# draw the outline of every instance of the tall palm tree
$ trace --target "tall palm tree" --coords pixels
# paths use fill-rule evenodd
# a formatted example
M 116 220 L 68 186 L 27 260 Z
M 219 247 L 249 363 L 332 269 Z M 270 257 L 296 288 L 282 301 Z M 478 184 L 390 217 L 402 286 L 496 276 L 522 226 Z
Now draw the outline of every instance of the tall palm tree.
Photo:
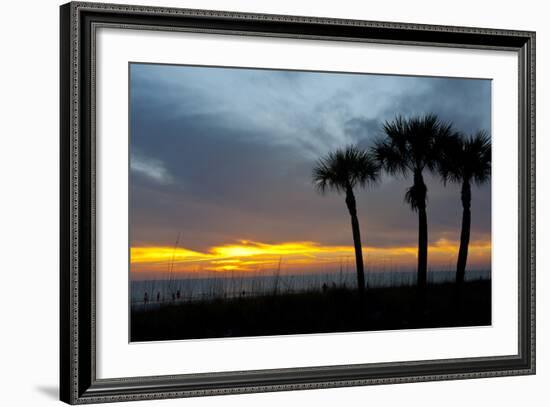
M 467 138 L 458 133 L 446 140 L 439 162 L 439 170 L 444 182 L 451 182 L 461 184 L 461 200 L 463 209 L 459 251 L 457 262 L 456 277 L 457 287 L 461 287 L 464 281 L 470 237 L 471 217 L 471 183 L 480 185 L 489 181 L 491 174 L 491 140 L 489 134 L 484 131 L 479 131 Z
M 364 268 L 359 223 L 357 215 L 356 202 L 354 191 L 355 187 L 364 187 L 377 181 L 379 173 L 379 167 L 374 159 L 366 152 L 354 146 L 350 146 L 344 149 L 339 149 L 320 159 L 314 168 L 312 176 L 314 184 L 319 192 L 324 193 L 328 190 L 332 190 L 336 192 L 345 194 L 345 200 L 351 219 L 352 232 L 354 244 L 357 273 L 359 294 L 361 299 L 364 298 L 365 284 Z
M 419 230 L 418 235 L 417 282 L 422 294 L 425 290 L 427 282 L 428 236 L 426 203 L 427 199 L 427 189 L 423 176 L 424 170 L 435 171 L 437 160 L 442 139 L 449 137 L 452 133 L 452 124 L 442 122 L 434 113 L 422 116 L 416 116 L 407 119 L 399 115 L 392 121 L 386 121 L 383 125 L 383 130 L 385 137 L 377 141 L 373 147 L 374 155 L 384 169 L 391 175 L 413 176 L 413 185 L 406 191 L 405 200 L 410 206 L 412 210 L 418 213 Z

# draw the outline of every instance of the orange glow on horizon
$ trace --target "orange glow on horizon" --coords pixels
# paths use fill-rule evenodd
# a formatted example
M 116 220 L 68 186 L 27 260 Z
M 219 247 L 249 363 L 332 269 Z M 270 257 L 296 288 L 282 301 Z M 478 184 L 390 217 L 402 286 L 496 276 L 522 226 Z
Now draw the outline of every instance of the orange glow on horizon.
M 157 274 L 171 270 L 176 273 L 219 272 L 243 272 L 260 271 L 268 273 L 277 269 L 279 272 L 312 271 L 341 266 L 344 261 L 354 266 L 354 246 L 324 246 L 318 243 L 309 241 L 276 243 L 272 244 L 244 240 L 240 240 L 235 243 L 211 247 L 205 252 L 195 251 L 179 247 L 158 246 L 132 247 L 130 252 L 132 273 L 147 272 Z M 416 267 L 417 246 L 387 247 L 372 247 L 368 246 L 363 249 L 364 260 L 367 268 L 375 268 L 390 264 L 390 267 Z M 458 250 L 458 242 L 442 239 L 428 246 L 428 254 L 430 267 L 448 266 L 455 263 Z M 490 265 L 491 253 L 491 241 L 472 241 L 469 247 L 469 265 Z

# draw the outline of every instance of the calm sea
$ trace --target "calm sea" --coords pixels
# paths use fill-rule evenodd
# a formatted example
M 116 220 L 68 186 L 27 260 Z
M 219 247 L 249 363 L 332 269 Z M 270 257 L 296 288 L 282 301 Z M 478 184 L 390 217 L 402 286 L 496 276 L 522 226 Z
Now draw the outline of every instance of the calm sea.
M 337 287 L 353 288 L 357 285 L 356 273 L 345 272 L 340 273 L 287 275 L 247 276 L 235 276 L 167 279 L 159 280 L 140 280 L 130 281 L 131 306 L 139 306 L 144 304 L 146 297 L 148 304 L 205 300 L 217 298 L 232 298 L 246 296 L 254 296 L 277 293 L 289 293 L 313 290 L 322 290 Z M 366 280 L 368 287 L 390 287 L 415 285 L 416 281 L 416 272 L 410 271 L 401 271 L 389 272 L 366 272 Z M 453 282 L 455 278 L 455 271 L 429 271 L 428 276 L 428 282 L 433 283 Z M 491 270 L 468 270 L 466 274 L 466 281 L 491 279 Z

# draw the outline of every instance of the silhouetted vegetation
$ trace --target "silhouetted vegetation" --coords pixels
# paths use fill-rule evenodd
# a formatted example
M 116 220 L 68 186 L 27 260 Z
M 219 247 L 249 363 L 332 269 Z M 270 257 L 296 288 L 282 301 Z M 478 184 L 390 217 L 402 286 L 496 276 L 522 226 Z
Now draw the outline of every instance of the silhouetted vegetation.
M 417 260 L 418 286 L 421 292 L 425 288 L 427 281 L 428 249 L 428 226 L 426 205 L 427 197 L 427 187 L 424 181 L 423 174 L 425 170 L 433 172 L 437 167 L 437 162 L 443 140 L 452 134 L 452 124 L 441 122 L 436 115 L 430 114 L 425 116 L 413 117 L 408 119 L 398 116 L 392 121 L 385 122 L 383 126 L 385 138 L 378 140 L 373 148 L 374 154 L 384 169 L 391 175 L 413 176 L 413 185 L 406 191 L 405 200 L 418 215 L 418 253 Z
M 327 156 L 319 160 L 313 171 L 313 181 L 316 187 L 322 194 L 328 190 L 332 190 L 338 193 L 344 193 L 346 205 L 351 218 L 352 231 L 355 253 L 359 296 L 363 299 L 365 287 L 365 281 L 361 239 L 359 223 L 357 215 L 356 200 L 354 192 L 354 188 L 359 187 L 364 187 L 377 181 L 379 173 L 379 168 L 375 160 L 366 152 L 354 146 L 350 146 L 343 150 L 337 150 L 328 154 Z
M 471 222 L 471 183 L 480 185 L 489 181 L 491 173 L 491 142 L 490 137 L 485 131 L 480 131 L 475 134 L 467 137 L 457 133 L 445 141 L 438 163 L 440 173 L 444 183 L 451 182 L 461 185 L 461 200 L 463 209 L 459 251 L 457 260 L 456 277 L 457 288 L 459 292 L 464 280 L 467 262 Z
M 441 327 L 474 326 L 490 325 L 491 321 L 491 284 L 489 280 L 465 281 L 460 313 L 456 312 L 453 296 L 454 283 L 427 284 L 425 312 L 419 312 L 414 306 L 418 288 L 414 286 L 371 288 L 367 297 L 361 301 L 358 290 L 326 286 L 326 289 L 290 294 L 279 293 L 253 297 L 221 298 L 203 301 L 164 305 L 144 311 L 132 308 L 131 341 L 142 341 L 253 336 L 340 332 L 384 330 Z

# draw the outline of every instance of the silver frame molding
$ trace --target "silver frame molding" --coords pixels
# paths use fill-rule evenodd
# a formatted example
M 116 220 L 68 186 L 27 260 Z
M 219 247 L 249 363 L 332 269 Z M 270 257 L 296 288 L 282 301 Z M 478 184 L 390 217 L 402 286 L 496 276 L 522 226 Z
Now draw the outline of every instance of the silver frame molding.
M 73 2 L 60 6 L 60 144 L 61 152 L 60 263 L 60 399 L 71 404 L 77 404 L 307 389 L 535 374 L 535 36 L 535 32 L 307 17 L 90 3 Z M 139 30 L 165 30 L 255 36 L 385 43 L 408 45 L 516 51 L 519 58 L 519 192 L 519 262 L 518 266 L 519 284 L 519 354 L 505 356 L 278 369 L 232 372 L 101 379 L 96 378 L 95 255 L 95 35 L 97 27 L 114 27 Z

